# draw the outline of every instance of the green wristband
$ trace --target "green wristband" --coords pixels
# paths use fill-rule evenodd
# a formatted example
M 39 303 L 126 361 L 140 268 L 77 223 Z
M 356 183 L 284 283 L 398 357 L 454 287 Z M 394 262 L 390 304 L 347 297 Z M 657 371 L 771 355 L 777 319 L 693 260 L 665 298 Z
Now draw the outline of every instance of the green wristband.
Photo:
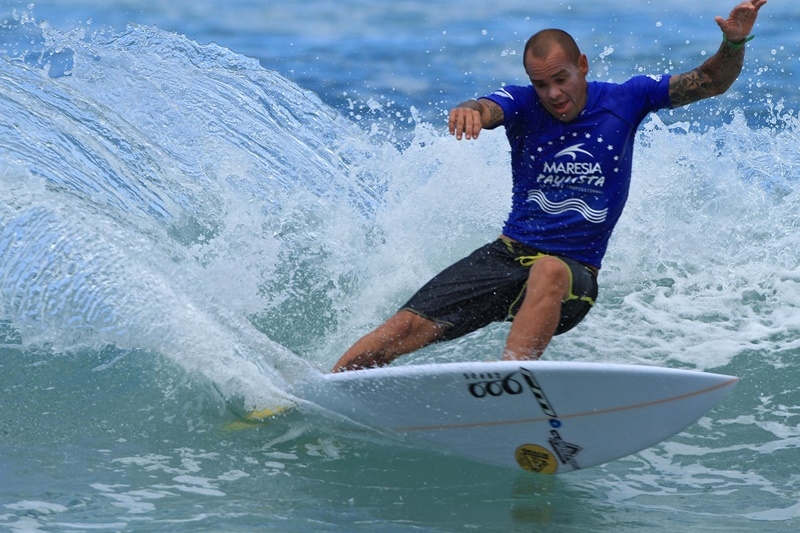
M 723 43 L 729 47 L 736 50 L 743 48 L 747 42 L 753 40 L 755 36 L 751 35 L 739 43 L 735 43 L 731 41 L 723 34 Z

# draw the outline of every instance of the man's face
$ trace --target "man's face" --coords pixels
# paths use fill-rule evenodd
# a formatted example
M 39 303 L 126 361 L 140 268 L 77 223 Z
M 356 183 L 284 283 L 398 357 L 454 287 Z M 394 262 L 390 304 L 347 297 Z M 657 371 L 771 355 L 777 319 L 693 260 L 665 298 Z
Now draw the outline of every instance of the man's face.
M 568 122 L 576 118 L 586 105 L 587 95 L 587 85 L 586 76 L 588 72 L 588 61 L 585 55 L 581 55 L 577 63 L 571 60 L 559 46 L 554 46 L 545 58 L 533 57 L 530 53 L 525 59 L 525 68 L 534 88 L 547 111 L 559 121 Z

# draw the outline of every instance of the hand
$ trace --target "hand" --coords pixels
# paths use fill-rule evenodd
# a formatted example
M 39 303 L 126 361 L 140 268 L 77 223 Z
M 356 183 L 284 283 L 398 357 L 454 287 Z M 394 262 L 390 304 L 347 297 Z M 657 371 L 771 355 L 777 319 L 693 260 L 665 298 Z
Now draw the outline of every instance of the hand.
M 755 23 L 759 9 L 768 2 L 765 0 L 747 0 L 734 7 L 726 20 L 720 16 L 714 18 L 728 41 L 735 42 L 739 42 L 748 37 Z
M 482 128 L 481 112 L 472 108 L 460 106 L 450 110 L 448 126 L 451 135 L 455 135 L 457 140 L 461 140 L 463 135 L 468 140 L 473 139 L 477 139 Z

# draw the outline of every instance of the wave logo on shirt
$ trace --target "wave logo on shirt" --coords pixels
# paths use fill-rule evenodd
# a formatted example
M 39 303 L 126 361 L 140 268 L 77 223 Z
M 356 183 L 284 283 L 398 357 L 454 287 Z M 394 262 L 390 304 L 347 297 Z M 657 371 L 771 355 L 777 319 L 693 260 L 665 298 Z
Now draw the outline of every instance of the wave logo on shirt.
M 578 153 L 582 153 L 594 158 L 593 154 L 581 148 L 584 143 L 580 143 L 566 148 L 557 153 L 554 157 L 556 158 L 564 156 L 570 156 L 574 162 L 575 161 Z
M 528 196 L 528 200 L 536 202 L 542 210 L 549 214 L 558 215 L 571 211 L 575 211 L 582 215 L 587 221 L 599 224 L 605 222 L 608 213 L 608 209 L 597 210 L 593 209 L 584 201 L 576 198 L 572 198 L 559 202 L 553 202 L 549 200 L 543 192 L 534 189 L 529 192 Z
M 504 89 L 497 89 L 493 94 L 501 97 L 511 99 L 509 100 L 514 100 L 514 98 L 509 92 Z

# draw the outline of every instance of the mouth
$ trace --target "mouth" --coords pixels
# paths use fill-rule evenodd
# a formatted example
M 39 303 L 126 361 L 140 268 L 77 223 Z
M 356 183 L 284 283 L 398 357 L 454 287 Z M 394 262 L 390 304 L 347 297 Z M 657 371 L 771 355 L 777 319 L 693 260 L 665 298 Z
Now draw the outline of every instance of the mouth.
M 569 101 L 561 103 L 553 104 L 553 109 L 556 113 L 557 114 L 561 115 L 565 115 L 569 109 Z

